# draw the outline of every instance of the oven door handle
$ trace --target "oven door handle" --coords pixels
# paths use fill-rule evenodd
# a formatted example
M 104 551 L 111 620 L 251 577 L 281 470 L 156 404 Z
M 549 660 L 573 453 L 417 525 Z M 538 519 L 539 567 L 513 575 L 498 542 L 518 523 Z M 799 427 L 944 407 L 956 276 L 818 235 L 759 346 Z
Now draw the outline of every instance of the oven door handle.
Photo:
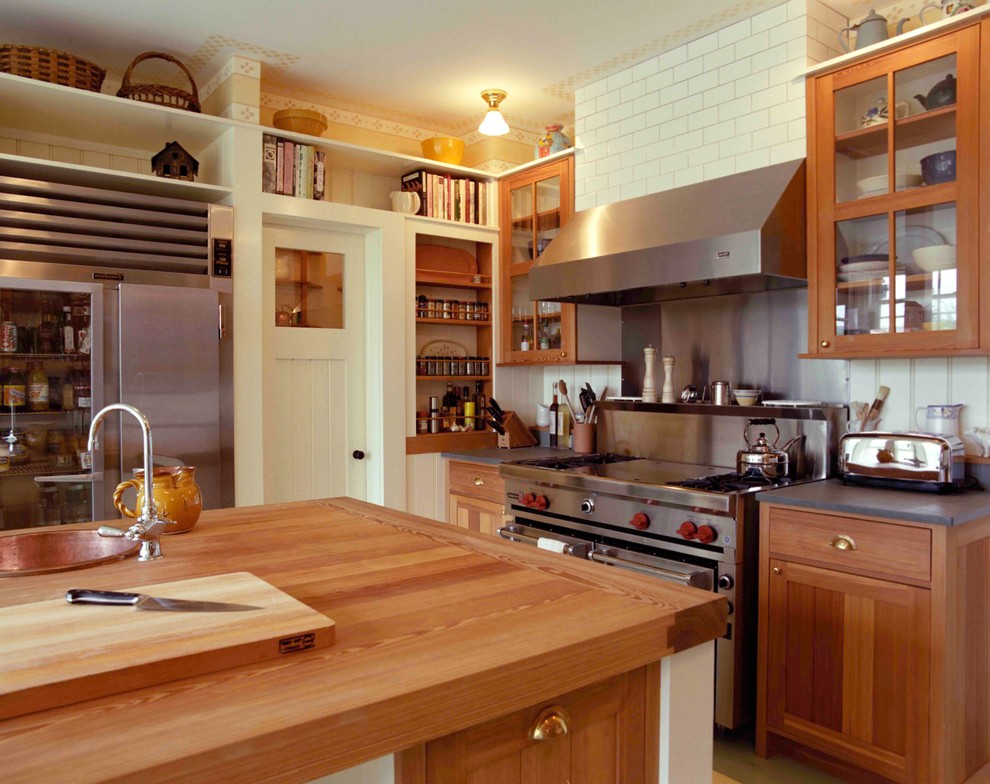
M 510 541 L 528 544 L 539 547 L 540 538 L 550 538 L 548 537 L 537 537 L 518 531 L 509 526 L 497 529 L 497 532 L 500 537 Z M 566 555 L 586 558 L 591 545 L 585 544 L 572 545 L 562 542 L 558 542 L 562 547 L 561 552 Z
M 689 584 L 694 577 L 658 567 L 649 566 L 602 554 L 593 550 L 588 556 L 590 560 L 634 571 L 684 583 Z

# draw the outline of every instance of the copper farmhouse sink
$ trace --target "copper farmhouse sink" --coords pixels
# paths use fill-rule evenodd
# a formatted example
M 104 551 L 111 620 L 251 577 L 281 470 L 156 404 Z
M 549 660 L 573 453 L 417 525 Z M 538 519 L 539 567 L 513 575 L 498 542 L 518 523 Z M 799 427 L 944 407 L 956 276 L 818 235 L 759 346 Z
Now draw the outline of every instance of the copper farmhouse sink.
M 137 554 L 139 543 L 120 538 L 106 538 L 91 530 L 45 530 L 17 534 L 0 538 L 0 578 L 41 574 L 85 568 L 128 558 Z

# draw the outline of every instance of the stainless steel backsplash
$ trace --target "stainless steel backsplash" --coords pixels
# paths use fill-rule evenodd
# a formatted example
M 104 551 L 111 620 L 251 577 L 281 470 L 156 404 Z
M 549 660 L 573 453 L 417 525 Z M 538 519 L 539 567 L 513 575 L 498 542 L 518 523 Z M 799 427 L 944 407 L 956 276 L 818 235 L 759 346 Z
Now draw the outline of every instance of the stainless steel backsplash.
M 667 302 L 622 308 L 622 396 L 641 396 L 644 370 L 643 348 L 650 343 L 657 348 L 656 383 L 659 397 L 664 378 L 660 357 L 669 353 L 676 358 L 673 381 L 676 394 L 689 383 L 701 388 L 715 380 L 729 381 L 733 388 L 761 388 L 765 399 L 796 399 L 849 404 L 848 362 L 844 360 L 799 360 L 798 354 L 807 352 L 807 289 L 791 289 Z

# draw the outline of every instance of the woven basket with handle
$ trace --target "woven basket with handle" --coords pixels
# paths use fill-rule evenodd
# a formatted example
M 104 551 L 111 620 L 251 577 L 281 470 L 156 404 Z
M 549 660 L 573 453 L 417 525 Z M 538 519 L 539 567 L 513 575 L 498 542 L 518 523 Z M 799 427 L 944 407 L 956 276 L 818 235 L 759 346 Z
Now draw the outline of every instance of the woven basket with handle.
M 106 71 L 98 66 L 74 55 L 58 50 L 25 45 L 0 44 L 0 72 L 7 73 L 29 78 L 96 92 L 100 91 Z
M 202 112 L 198 99 L 198 91 L 191 72 L 178 60 L 165 53 L 155 52 L 145 52 L 134 59 L 127 69 L 117 96 L 133 100 L 158 104 L 195 112 Z M 132 71 L 137 64 L 148 59 L 162 59 L 175 64 L 184 72 L 190 83 L 192 92 L 165 85 L 149 84 L 131 84 Z

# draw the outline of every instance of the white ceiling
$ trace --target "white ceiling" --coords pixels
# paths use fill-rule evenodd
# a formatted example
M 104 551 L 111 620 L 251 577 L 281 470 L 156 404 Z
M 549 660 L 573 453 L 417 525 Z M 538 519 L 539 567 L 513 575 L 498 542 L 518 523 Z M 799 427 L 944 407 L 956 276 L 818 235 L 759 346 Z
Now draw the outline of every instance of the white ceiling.
M 499 0 L 482 4 L 449 0 L 362 0 L 348 3 L 302 0 L 3 0 L 2 42 L 43 46 L 65 50 L 108 69 L 108 81 L 118 82 L 134 56 L 149 50 L 167 52 L 189 66 L 201 87 L 233 53 L 262 61 L 263 91 L 448 134 L 465 135 L 477 127 L 485 108 L 479 92 L 491 86 L 509 93 L 501 109 L 514 128 L 536 130 L 549 122 L 571 122 L 574 89 L 778 4 L 782 0 L 623 0 L 611 3 L 589 0 Z M 162 61 L 146 61 L 139 66 L 140 81 L 183 83 L 153 69 L 177 70 Z M 870 0 L 839 0 L 829 4 L 847 17 L 865 14 Z

